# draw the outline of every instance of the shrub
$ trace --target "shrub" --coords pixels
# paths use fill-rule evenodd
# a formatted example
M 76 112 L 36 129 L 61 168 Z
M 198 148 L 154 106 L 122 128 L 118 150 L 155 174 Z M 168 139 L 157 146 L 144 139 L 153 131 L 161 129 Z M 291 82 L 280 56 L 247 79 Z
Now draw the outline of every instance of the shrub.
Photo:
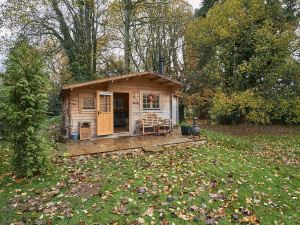
M 292 107 L 289 109 L 291 109 L 291 113 L 292 115 L 290 119 L 290 122 L 291 124 L 295 124 L 299 125 L 300 123 L 300 97 L 295 97 L 292 101 Z
M 274 105 L 272 112 L 271 119 L 272 123 L 277 124 L 300 124 L 300 97 L 295 97 L 293 98 L 280 98 L 275 100 L 273 105 Z
M 49 97 L 48 110 L 49 116 L 58 116 L 61 114 L 62 110 L 62 102 L 60 98 L 60 94 L 61 88 L 60 86 L 54 83 L 51 86 L 49 93 Z
M 234 93 L 230 95 L 227 95 L 221 92 L 216 93 L 212 101 L 212 105 L 209 112 L 211 120 L 216 123 L 225 124 L 250 123 L 255 124 L 300 124 L 300 97 L 289 97 L 283 98 L 265 99 L 259 96 L 254 94 L 254 92 L 249 90 L 242 92 Z
M 62 117 L 60 116 L 52 116 L 54 117 L 50 117 L 47 124 L 47 131 L 49 139 L 52 141 L 54 147 L 57 147 L 57 142 L 63 142 L 67 141 L 65 135 L 63 135 L 62 128 L 63 123 L 62 121 Z
M 0 118 L 5 121 L 6 130 L 5 137 L 11 144 L 13 151 L 13 156 L 12 163 L 15 173 L 18 177 L 31 176 L 43 172 L 47 169 L 48 162 L 47 157 L 47 152 L 49 145 L 45 131 L 45 125 L 47 118 L 48 97 L 47 95 L 48 79 L 44 71 L 44 67 L 41 55 L 37 49 L 30 47 L 26 41 L 21 41 L 10 51 L 6 66 L 6 71 L 3 77 L 3 86 L 2 92 L 4 97 L 0 103 L 1 110 L 0 114 Z
M 221 92 L 216 93 L 213 99 L 211 108 L 209 112 L 211 120 L 217 123 L 226 124 L 230 124 L 245 123 L 245 122 L 257 124 L 266 124 L 270 123 L 270 113 L 272 109 L 272 104 L 269 103 L 262 98 L 257 96 L 251 91 L 247 90 L 248 91 L 235 93 L 228 95 Z
M 211 100 L 213 96 L 214 92 L 212 90 L 208 89 L 204 89 L 201 93 L 199 92 L 194 93 L 190 94 L 183 94 L 182 97 L 182 101 L 187 107 L 191 112 L 186 112 L 189 113 L 188 117 L 192 118 L 193 117 L 197 117 L 202 119 L 207 118 L 208 118 L 208 112 L 211 104 Z

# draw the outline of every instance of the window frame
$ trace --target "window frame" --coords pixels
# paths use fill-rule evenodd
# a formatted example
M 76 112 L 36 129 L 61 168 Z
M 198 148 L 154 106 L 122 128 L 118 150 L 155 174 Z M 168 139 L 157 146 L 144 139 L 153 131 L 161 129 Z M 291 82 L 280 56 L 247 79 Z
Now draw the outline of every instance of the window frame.
M 96 97 L 95 93 L 80 93 L 79 96 L 79 111 L 82 112 L 95 112 L 96 110 L 97 105 L 96 102 Z M 94 108 L 85 108 L 83 107 L 84 102 L 84 98 L 93 98 L 94 100 Z
M 143 111 L 152 111 L 150 112 L 156 111 L 160 111 L 161 109 L 161 95 L 159 93 L 147 92 L 142 92 L 141 95 L 141 107 Z M 144 95 L 148 95 L 147 96 L 149 95 L 152 94 L 156 97 L 158 96 L 159 99 L 158 104 L 158 108 L 144 108 Z
M 112 95 L 105 94 L 101 94 L 101 92 L 99 95 L 99 99 L 100 103 L 99 108 L 97 109 L 99 112 L 100 113 L 112 113 L 113 109 L 113 104 L 112 106 L 113 102 Z M 100 107 L 102 106 L 101 104 L 104 104 L 104 110 Z M 101 99 L 102 95 L 105 98 Z M 109 102 L 106 100 L 109 99 Z M 104 103 L 101 102 L 104 100 Z

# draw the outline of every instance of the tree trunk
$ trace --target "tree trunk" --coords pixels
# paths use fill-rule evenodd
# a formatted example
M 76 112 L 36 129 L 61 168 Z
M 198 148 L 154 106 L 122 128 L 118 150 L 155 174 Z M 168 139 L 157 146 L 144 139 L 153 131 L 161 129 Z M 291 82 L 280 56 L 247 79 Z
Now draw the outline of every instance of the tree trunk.
M 83 51 L 85 51 L 86 59 L 86 65 L 88 73 L 92 76 L 92 53 L 93 49 L 92 42 L 92 25 L 91 21 L 92 17 L 91 15 L 92 13 L 91 11 L 93 6 L 91 5 L 93 4 L 92 1 L 88 2 L 86 0 L 85 5 L 85 27 L 84 26 L 85 34 L 83 35 L 85 38 L 85 40 L 83 40 L 85 44 Z
M 130 73 L 130 64 L 131 52 L 130 33 L 131 14 L 132 8 L 131 0 L 123 0 L 124 8 L 125 9 L 124 16 L 125 16 L 124 21 L 124 72 L 126 73 Z
M 93 51 L 92 56 L 93 54 L 92 70 L 93 74 L 96 74 L 96 70 L 97 50 L 97 26 L 95 22 L 93 22 L 92 28 L 92 37 Z M 95 20 L 95 10 L 93 13 L 93 21 Z

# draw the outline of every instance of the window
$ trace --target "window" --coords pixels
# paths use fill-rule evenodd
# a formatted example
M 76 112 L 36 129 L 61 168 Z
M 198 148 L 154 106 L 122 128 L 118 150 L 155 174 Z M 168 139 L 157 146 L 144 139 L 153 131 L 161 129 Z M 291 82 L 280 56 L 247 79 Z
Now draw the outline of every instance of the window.
M 159 95 L 151 94 L 143 94 L 143 109 L 150 110 L 159 110 L 160 108 L 160 97 Z
M 95 111 L 96 107 L 96 101 L 95 94 L 89 93 L 79 93 L 79 112 L 90 112 Z
M 82 109 L 95 109 L 95 101 L 94 97 L 83 97 L 83 102 Z
M 99 107 L 100 112 L 111 112 L 111 95 L 101 95 L 100 93 L 100 109 Z

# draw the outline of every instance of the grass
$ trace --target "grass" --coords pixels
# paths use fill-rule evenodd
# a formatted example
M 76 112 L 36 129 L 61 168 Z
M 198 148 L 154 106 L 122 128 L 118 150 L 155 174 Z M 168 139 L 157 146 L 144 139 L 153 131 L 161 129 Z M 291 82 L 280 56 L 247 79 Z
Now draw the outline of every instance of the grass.
M 46 176 L 20 180 L 14 179 L 9 170 L 8 164 L 9 154 L 8 147 L 2 144 L 0 169 L 1 174 L 0 183 L 0 224 L 9 224 L 15 222 L 21 222 L 31 224 L 50 221 L 54 224 L 77 224 L 81 221 L 87 224 L 173 224 L 227 224 L 231 223 L 258 224 L 299 224 L 300 200 L 299 202 L 300 186 L 299 168 L 300 134 L 276 135 L 263 134 L 239 137 L 206 130 L 204 135 L 208 137 L 208 144 L 199 148 L 183 149 L 174 148 L 162 153 L 152 154 L 137 153 L 128 155 L 101 157 L 84 157 L 73 160 L 66 158 L 57 160 L 53 169 Z M 34 199 L 40 199 L 38 203 L 42 209 L 36 210 L 28 208 Z M 93 191 L 84 188 L 83 184 L 91 185 Z M 92 186 L 97 184 L 101 184 L 99 190 Z M 57 195 L 52 196 L 50 192 L 57 191 Z M 70 193 L 74 188 L 77 195 Z

